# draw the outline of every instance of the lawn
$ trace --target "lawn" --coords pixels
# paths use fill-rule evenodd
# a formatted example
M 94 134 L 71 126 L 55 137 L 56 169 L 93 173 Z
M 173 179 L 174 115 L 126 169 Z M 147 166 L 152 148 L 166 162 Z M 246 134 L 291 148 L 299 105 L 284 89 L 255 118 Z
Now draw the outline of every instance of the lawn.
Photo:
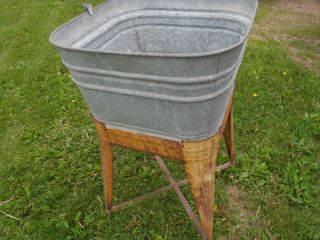
M 27 1 L 12 0 L 1 2 L 0 15 L 0 240 L 33 239 L 150 239 L 154 240 L 171 239 L 199 239 L 197 234 L 174 193 L 170 192 L 140 203 L 115 214 L 106 214 L 103 209 L 101 169 L 97 136 L 90 115 L 77 87 L 73 84 L 55 49 L 48 42 L 49 34 L 58 26 L 82 12 L 81 3 L 75 0 L 33 0 Z M 217 175 L 214 235 L 216 239 L 320 239 L 320 149 L 320 76 L 302 64 L 296 63 L 282 43 L 268 38 L 252 38 L 249 42 L 247 51 L 237 79 L 237 88 L 234 105 L 237 166 Z M 127 150 L 115 148 L 115 202 L 125 200 L 167 184 L 151 156 Z M 180 165 L 172 161 L 167 161 L 176 178 L 185 178 Z M 260 23 L 270 8 L 262 3 L 258 18 Z M 218 160 L 222 162 L 228 160 L 224 145 Z M 184 187 L 183 190 L 191 201 L 189 187 Z M 94 5 L 102 1 L 90 0 Z M 298 33 L 305 34 L 307 27 Z

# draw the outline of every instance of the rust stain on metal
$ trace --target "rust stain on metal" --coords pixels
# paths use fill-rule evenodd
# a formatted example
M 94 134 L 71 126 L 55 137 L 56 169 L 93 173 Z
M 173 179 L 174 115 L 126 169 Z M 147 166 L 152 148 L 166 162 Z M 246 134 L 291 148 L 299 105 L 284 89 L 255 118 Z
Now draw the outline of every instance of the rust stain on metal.
M 214 199 L 214 192 L 215 172 L 223 170 L 235 164 L 232 106 L 233 100 L 233 93 L 218 132 L 209 138 L 199 141 L 178 141 L 161 138 L 123 130 L 109 128 L 103 123 L 94 120 L 100 141 L 100 145 L 103 173 L 104 190 L 106 206 L 108 212 L 114 212 L 140 201 L 173 189 L 174 190 L 200 235 L 202 240 L 211 240 L 213 228 L 213 214 L 212 207 Z M 160 167 L 169 181 L 170 185 L 117 205 L 112 206 L 112 146 L 115 145 L 139 151 L 156 155 L 156 159 Z M 178 181 L 174 180 L 172 176 L 161 157 L 169 158 L 182 161 L 188 179 Z M 221 137 L 224 136 L 231 161 L 216 167 L 216 160 L 219 150 Z M 193 197 L 198 211 L 199 219 L 194 214 L 182 193 L 180 187 L 185 185 L 189 183 Z

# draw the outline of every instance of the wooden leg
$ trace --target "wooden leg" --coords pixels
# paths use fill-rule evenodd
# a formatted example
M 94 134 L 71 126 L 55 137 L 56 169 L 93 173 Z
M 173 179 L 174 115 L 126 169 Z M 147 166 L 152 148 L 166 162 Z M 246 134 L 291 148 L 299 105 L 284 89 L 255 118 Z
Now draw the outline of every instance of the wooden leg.
M 198 142 L 184 142 L 183 147 L 184 166 L 194 200 L 195 201 L 199 216 L 199 219 L 207 240 L 212 240 L 213 222 L 213 210 L 214 190 L 215 170 L 216 160 L 219 148 L 220 135 L 208 141 Z
M 230 159 L 230 163 L 233 164 L 235 164 L 235 155 L 234 136 L 234 128 L 233 117 L 233 113 L 232 108 L 231 108 L 226 124 L 224 132 L 224 137 Z
M 100 142 L 100 148 L 102 164 L 103 180 L 104 194 L 104 198 L 107 212 L 110 212 L 112 208 L 112 201 L 113 179 L 113 160 L 112 147 L 107 141 L 107 130 L 104 124 L 96 121 L 95 119 L 94 122 L 96 127 Z

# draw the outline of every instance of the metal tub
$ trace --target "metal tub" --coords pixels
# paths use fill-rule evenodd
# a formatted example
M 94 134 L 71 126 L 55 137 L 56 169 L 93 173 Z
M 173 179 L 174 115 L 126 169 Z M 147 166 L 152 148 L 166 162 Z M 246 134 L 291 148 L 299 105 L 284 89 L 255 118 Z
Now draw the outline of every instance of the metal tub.
M 49 39 L 57 48 L 61 55 L 63 63 L 68 67 L 75 82 L 79 87 L 94 117 L 110 127 L 128 130 L 171 139 L 196 140 L 204 139 L 217 132 L 232 91 L 245 48 L 246 42 L 257 8 L 257 0 L 113 0 L 102 4 L 94 9 L 87 7 L 88 11 L 54 31 Z

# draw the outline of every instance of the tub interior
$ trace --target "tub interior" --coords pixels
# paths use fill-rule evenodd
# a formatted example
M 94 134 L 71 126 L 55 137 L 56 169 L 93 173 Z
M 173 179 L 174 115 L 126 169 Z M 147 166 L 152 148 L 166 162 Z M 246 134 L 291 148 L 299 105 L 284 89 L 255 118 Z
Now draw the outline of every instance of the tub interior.
M 171 54 L 193 54 L 210 52 L 224 49 L 242 42 L 248 30 L 250 19 L 242 15 L 238 14 L 225 12 L 205 11 L 159 10 L 147 9 L 120 15 L 102 23 L 72 43 L 72 47 L 78 47 L 83 48 L 125 53 L 148 53 Z

